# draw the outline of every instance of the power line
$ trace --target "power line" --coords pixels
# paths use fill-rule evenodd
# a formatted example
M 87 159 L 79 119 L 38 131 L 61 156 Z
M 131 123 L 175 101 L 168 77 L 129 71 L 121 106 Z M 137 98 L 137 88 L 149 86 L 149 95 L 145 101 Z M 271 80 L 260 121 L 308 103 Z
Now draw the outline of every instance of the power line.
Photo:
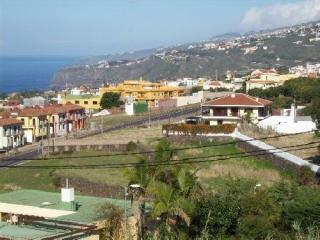
M 233 141 L 229 142 L 221 143 L 206 145 L 189 147 L 177 148 L 170 149 L 158 151 L 157 150 L 147 151 L 134 152 L 124 153 L 120 153 L 104 154 L 98 155 L 76 156 L 54 157 L 47 158 L 19 158 L 19 161 L 43 161 L 47 160 L 64 159 L 72 159 L 93 158 L 103 157 L 122 156 L 134 155 L 147 154 L 151 154 L 159 152 L 171 152 L 202 148 L 213 147 L 229 145 L 237 143 L 248 142 L 262 140 L 271 139 L 280 137 L 293 136 L 300 135 L 302 134 L 316 132 L 314 131 L 306 131 L 308 132 L 289 134 L 277 135 L 273 136 L 260 138 L 256 138 L 245 140 Z
M 164 162 L 154 162 L 142 163 L 132 162 L 120 164 L 94 164 L 80 165 L 82 166 L 76 165 L 62 165 L 42 166 L 38 165 L 30 166 L 0 166 L 0 168 L 13 168 L 36 169 L 76 169 L 93 168 L 91 169 L 98 168 L 120 168 L 135 167 L 158 166 L 163 165 L 167 166 L 189 164 L 193 163 L 212 162 L 217 161 L 228 160 L 234 158 L 242 158 L 258 156 L 284 152 L 302 150 L 316 148 L 319 146 L 305 147 L 294 149 L 290 149 L 288 148 L 293 148 L 301 146 L 307 146 L 313 144 L 320 143 L 320 142 L 313 142 L 311 143 L 303 144 L 287 146 L 286 147 L 252 151 L 244 153 L 237 153 L 221 155 L 216 155 L 197 157 L 193 157 L 177 160 L 172 160 Z M 223 156 L 222 158 L 214 159 L 197 160 L 195 159 L 212 158 L 218 156 Z M 279 149 L 287 149 L 282 151 Z M 257 154 L 249 154 L 251 153 L 259 153 Z M 238 155 L 244 155 L 242 156 L 236 156 Z M 190 160 L 196 160 L 194 161 L 188 161 Z

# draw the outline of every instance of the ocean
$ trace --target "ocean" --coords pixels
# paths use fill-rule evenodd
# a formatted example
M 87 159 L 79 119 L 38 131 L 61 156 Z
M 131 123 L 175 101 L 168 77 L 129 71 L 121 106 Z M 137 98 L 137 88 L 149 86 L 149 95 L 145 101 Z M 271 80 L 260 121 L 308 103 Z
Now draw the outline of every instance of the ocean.
M 77 58 L 71 57 L 27 57 L 0 57 L 0 93 L 7 93 L 19 91 L 30 90 L 46 90 L 49 88 L 50 82 L 53 77 L 55 72 L 62 68 L 72 65 L 76 62 Z

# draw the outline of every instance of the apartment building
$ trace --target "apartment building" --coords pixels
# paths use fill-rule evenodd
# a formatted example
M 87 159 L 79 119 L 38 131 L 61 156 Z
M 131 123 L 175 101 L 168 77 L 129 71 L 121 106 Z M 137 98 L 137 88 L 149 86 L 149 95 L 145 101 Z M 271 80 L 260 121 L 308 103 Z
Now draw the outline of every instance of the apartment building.
M 119 93 L 123 99 L 130 97 L 137 101 L 147 101 L 150 106 L 155 106 L 156 100 L 167 98 L 171 98 L 180 96 L 184 94 L 184 88 L 178 87 L 167 86 L 161 83 L 154 83 L 140 79 L 141 80 L 127 80 L 117 85 L 101 88 L 99 90 L 99 96 L 102 97 L 104 93 L 108 92 L 112 92 Z

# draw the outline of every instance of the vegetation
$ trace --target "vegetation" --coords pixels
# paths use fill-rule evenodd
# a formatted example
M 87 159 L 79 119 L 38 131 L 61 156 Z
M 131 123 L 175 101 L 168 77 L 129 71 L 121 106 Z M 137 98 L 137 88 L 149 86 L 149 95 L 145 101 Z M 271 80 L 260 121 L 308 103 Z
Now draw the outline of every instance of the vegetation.
M 111 79 L 116 83 L 125 79 L 137 79 L 142 76 L 145 79 L 156 81 L 163 79 L 173 79 L 182 78 L 186 76 L 193 78 L 200 76 L 207 76 L 215 79 L 217 68 L 219 71 L 218 79 L 228 70 L 237 71 L 238 75 L 243 76 L 242 72 L 247 73 L 250 69 L 265 68 L 269 68 L 281 64 L 281 66 L 292 66 L 297 64 L 296 60 L 303 62 L 319 62 L 320 43 L 310 45 L 309 42 L 310 35 L 302 37 L 295 33 L 287 33 L 285 38 L 271 37 L 264 40 L 264 45 L 269 46 L 269 50 L 264 50 L 260 48 L 252 54 L 244 55 L 243 51 L 240 47 L 236 47 L 227 51 L 219 51 L 215 49 L 208 49 L 196 48 L 190 49 L 178 47 L 169 50 L 177 50 L 177 54 L 170 54 L 174 57 L 187 56 L 186 61 L 165 60 L 155 56 L 151 56 L 140 62 L 129 66 L 124 64 L 118 67 L 112 67 L 108 69 L 97 69 L 81 67 L 72 67 L 63 69 L 56 74 L 52 82 L 52 86 L 60 87 L 67 79 L 70 84 L 74 83 L 78 84 L 91 85 L 93 84 L 97 86 Z M 304 43 L 298 47 L 292 42 L 301 41 Z M 257 41 L 253 39 L 250 46 L 257 44 Z M 279 67 L 281 72 L 286 72 L 285 68 Z M 97 79 L 94 83 L 89 79 Z M 279 56 L 280 61 L 276 61 Z
M 101 207 L 98 212 L 98 218 L 96 218 L 100 220 L 103 219 L 102 223 L 103 229 L 100 235 L 100 239 L 104 240 L 115 239 L 119 239 L 122 235 L 122 231 L 121 231 L 123 227 L 122 225 L 123 217 L 123 210 L 120 208 L 111 204 L 107 203 Z
M 119 107 L 120 105 L 120 94 L 111 92 L 108 92 L 104 93 L 101 99 L 100 104 L 101 108 L 104 109 L 109 109 L 113 107 Z
M 180 135 L 190 135 L 205 134 L 222 133 L 229 134 L 233 132 L 235 130 L 236 126 L 235 124 L 226 124 L 214 126 L 203 124 L 191 125 L 193 124 L 164 124 L 162 130 L 166 132 L 167 134 L 170 132 L 175 132 L 179 134 Z
M 284 98 L 290 101 L 279 102 L 275 105 L 274 103 L 273 107 L 288 107 L 287 102 L 295 102 L 302 105 L 309 104 L 315 98 L 320 97 L 320 79 L 312 79 L 302 77 L 286 81 L 282 86 L 274 87 L 269 88 L 264 90 L 262 89 L 252 89 L 248 91 L 249 95 L 265 98 L 269 99 L 273 101 L 279 98 Z
M 157 223 L 156 230 L 147 230 L 148 239 L 278 239 L 317 239 L 312 237 L 319 236 L 320 218 L 320 194 L 318 182 L 314 180 L 314 175 L 308 167 L 303 167 L 297 177 L 284 179 L 271 185 L 257 184 L 255 180 L 226 177 L 226 182 L 223 188 L 215 188 L 213 192 L 208 189 L 204 189 L 198 176 L 197 169 L 190 165 L 156 166 L 150 167 L 146 164 L 145 167 L 133 169 L 130 181 L 141 185 L 145 196 L 151 196 L 152 208 L 151 216 Z M 157 148 L 156 162 L 174 161 L 174 154 L 168 141 L 161 140 Z M 148 223 L 143 227 L 148 228 Z
M 269 99 L 273 101 L 272 108 L 289 108 L 291 104 L 295 102 L 298 105 L 304 105 L 308 106 L 304 110 L 304 114 L 310 114 L 317 125 L 318 129 L 320 129 L 320 78 L 316 79 L 312 79 L 302 77 L 286 81 L 282 86 L 274 87 L 265 90 L 259 89 L 252 89 L 248 91 L 249 95 L 265 98 Z
M 203 87 L 201 86 L 193 86 L 191 89 L 191 94 L 196 93 L 203 90 Z

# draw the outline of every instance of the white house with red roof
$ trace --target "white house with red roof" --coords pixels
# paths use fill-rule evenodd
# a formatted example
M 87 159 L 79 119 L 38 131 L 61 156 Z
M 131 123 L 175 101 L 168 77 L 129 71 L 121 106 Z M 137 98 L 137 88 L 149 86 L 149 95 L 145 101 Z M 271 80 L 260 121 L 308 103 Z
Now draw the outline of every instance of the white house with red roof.
M 0 118 L 0 151 L 8 151 L 8 150 L 22 146 L 24 143 L 22 126 L 23 122 L 17 119 L 13 118 Z
M 224 124 L 237 123 L 241 122 L 246 115 L 250 115 L 251 122 L 256 123 L 260 120 L 264 119 L 270 115 L 270 107 L 272 103 L 271 101 L 265 99 L 254 97 L 241 93 L 233 93 L 226 96 L 214 99 L 202 104 L 201 108 L 202 112 L 202 118 L 207 124 L 214 125 Z

